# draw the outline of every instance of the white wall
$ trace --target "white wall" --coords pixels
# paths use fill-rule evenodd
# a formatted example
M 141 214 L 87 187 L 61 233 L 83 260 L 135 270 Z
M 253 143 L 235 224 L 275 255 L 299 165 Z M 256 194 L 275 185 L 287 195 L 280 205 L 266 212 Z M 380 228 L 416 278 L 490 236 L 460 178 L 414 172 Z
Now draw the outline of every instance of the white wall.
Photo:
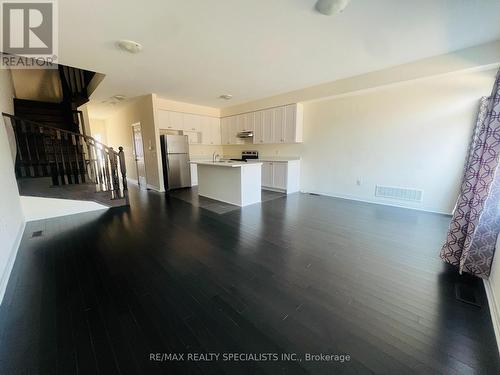
M 304 103 L 304 144 L 290 145 L 235 146 L 224 146 L 224 155 L 234 155 L 245 149 L 257 149 L 264 156 L 301 156 L 301 190 L 343 197 L 447 213 L 451 213 L 457 197 L 463 166 L 478 107 L 480 97 L 491 94 L 496 68 L 485 71 L 460 73 L 406 82 L 330 99 Z M 377 184 L 422 189 L 424 193 L 424 203 L 413 203 L 374 197 L 374 191 Z M 359 178 L 361 185 L 355 184 Z
M 147 95 L 131 99 L 130 101 L 122 104 L 118 110 L 104 120 L 106 133 L 106 140 L 105 144 L 112 147 L 117 151 L 121 145 L 124 149 L 125 159 L 127 171 L 127 177 L 137 181 L 137 171 L 133 153 L 132 132 L 131 124 L 132 125 L 140 122 L 141 126 L 144 146 L 144 157 L 146 172 L 146 180 L 149 187 L 160 190 L 160 182 L 157 153 L 158 148 L 155 139 L 155 129 L 153 112 L 152 95 Z M 95 129 L 96 120 L 90 119 L 91 132 L 93 125 Z
M 259 109 L 293 103 L 337 96 L 365 90 L 376 89 L 380 87 L 407 81 L 411 81 L 472 70 L 498 67 L 500 63 L 500 39 L 492 42 L 456 51 L 446 54 L 431 57 L 388 68 L 346 78 L 296 90 L 265 98 L 258 99 L 250 102 L 226 107 L 221 109 L 222 117 Z
M 90 135 L 96 139 L 97 140 L 106 145 L 108 145 L 107 135 L 106 124 L 105 120 L 99 119 L 89 119 L 90 123 Z
M 14 172 L 13 161 L 6 130 L 6 126 L 2 119 L 0 122 L 0 174 L 2 181 L 0 184 L 0 194 L 1 198 L 0 209 L 0 302 L 3 298 L 8 280 L 15 258 L 24 227 L 24 219 Z M 14 94 L 10 72 L 9 70 L 0 69 L 0 112 L 5 112 L 13 114 L 13 101 L 12 99 Z

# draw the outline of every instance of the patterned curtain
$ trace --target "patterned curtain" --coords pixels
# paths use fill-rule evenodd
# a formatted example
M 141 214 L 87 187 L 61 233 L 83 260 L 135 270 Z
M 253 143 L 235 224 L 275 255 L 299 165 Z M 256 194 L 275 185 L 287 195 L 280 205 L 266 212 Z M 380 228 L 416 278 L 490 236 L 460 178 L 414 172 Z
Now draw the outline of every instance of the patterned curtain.
M 500 69 L 496 78 L 491 96 L 487 98 L 482 98 L 477 121 L 467 159 L 460 192 L 448 233 L 447 238 L 440 255 L 444 261 L 459 267 L 460 273 L 467 272 L 483 278 L 488 278 L 495 250 L 496 239 L 500 230 L 500 174 L 499 170 L 500 148 Z

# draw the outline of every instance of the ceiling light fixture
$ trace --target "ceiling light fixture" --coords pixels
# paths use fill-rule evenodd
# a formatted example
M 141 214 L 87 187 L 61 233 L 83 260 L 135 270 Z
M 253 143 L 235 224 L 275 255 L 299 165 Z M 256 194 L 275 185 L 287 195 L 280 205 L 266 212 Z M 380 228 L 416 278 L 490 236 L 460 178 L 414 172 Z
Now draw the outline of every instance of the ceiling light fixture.
M 228 100 L 232 99 L 233 96 L 230 94 L 222 94 L 224 95 L 220 95 L 219 98 L 221 99 Z
M 122 101 L 126 99 L 126 96 L 125 95 L 121 95 L 117 94 L 119 95 L 114 95 L 113 98 L 119 101 Z
M 350 0 L 318 0 L 316 3 L 315 7 L 317 11 L 325 15 L 331 15 L 333 14 L 342 12 L 346 7 L 349 4 Z
M 130 53 L 135 53 L 133 54 L 140 52 L 142 49 L 142 45 L 139 43 L 134 41 L 128 40 L 121 40 L 117 42 L 117 47 L 121 49 Z

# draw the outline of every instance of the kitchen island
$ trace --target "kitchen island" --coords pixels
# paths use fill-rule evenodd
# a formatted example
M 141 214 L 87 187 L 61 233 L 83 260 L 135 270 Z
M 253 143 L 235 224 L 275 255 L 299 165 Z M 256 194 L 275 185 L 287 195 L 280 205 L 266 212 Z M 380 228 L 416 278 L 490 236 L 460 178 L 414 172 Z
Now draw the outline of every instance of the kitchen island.
M 252 204 L 261 202 L 261 171 L 262 163 L 249 163 L 233 161 L 218 161 L 212 162 L 205 161 L 201 162 L 191 162 L 197 165 L 198 175 L 198 194 L 205 197 L 240 206 L 246 206 Z

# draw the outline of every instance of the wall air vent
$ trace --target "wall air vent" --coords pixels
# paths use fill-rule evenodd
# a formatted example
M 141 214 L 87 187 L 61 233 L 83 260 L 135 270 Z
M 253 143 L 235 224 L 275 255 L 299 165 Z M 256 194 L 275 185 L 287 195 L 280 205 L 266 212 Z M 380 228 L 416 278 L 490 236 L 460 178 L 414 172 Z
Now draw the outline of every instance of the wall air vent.
M 421 190 L 409 188 L 394 187 L 386 186 L 376 185 L 375 192 L 375 196 L 387 198 L 404 201 L 419 202 L 423 202 L 423 191 Z

